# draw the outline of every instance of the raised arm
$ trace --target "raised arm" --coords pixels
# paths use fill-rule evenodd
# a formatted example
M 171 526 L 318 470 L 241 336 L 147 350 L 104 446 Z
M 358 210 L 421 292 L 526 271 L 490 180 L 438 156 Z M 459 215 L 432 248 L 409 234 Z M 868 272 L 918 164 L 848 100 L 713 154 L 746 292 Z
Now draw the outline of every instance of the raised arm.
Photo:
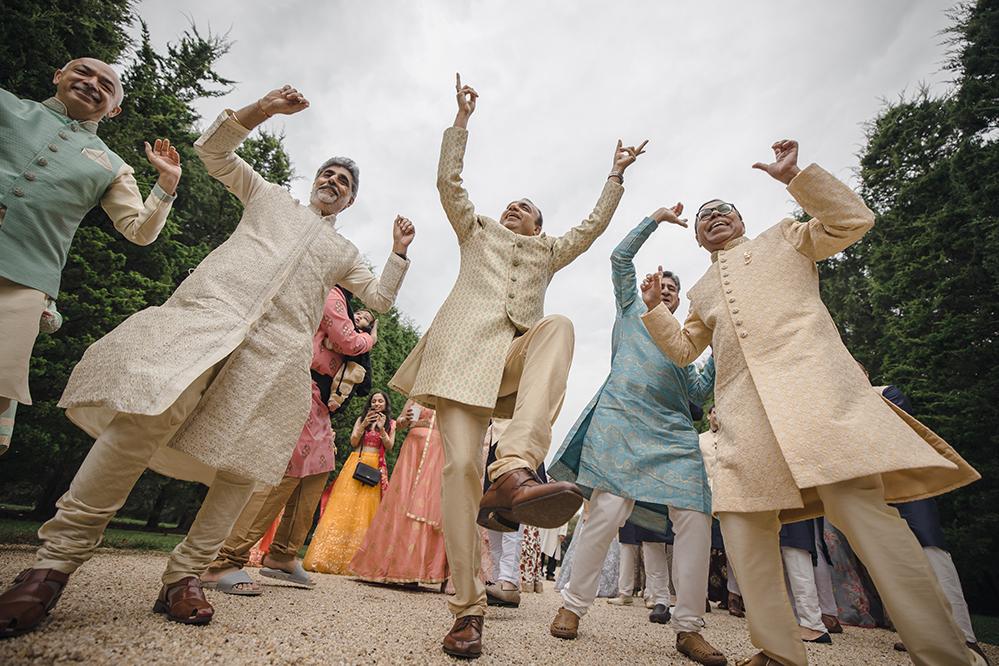
M 269 184 L 258 174 L 244 161 L 235 154 L 235 150 L 255 127 L 276 113 L 290 115 L 308 108 L 308 102 L 293 87 L 285 86 L 271 92 L 235 113 L 223 112 L 195 143 L 195 148 L 211 175 L 225 185 L 227 189 L 245 204 Z
M 806 222 L 794 222 L 786 224 L 783 229 L 786 238 L 798 251 L 813 261 L 819 261 L 835 255 L 859 240 L 874 224 L 874 215 L 855 192 L 830 174 L 814 164 L 802 170 L 797 167 L 798 143 L 792 140 L 782 140 L 773 144 L 774 161 L 770 164 L 759 162 L 752 167 L 765 171 L 775 179 L 786 185 L 789 192 L 812 218 Z
M 614 154 L 613 166 L 596 205 L 587 219 L 556 240 L 553 250 L 554 258 L 554 270 L 560 270 L 589 248 L 599 235 L 603 233 L 610 221 L 624 192 L 623 185 L 625 170 L 644 152 L 644 148 L 648 141 L 644 141 L 639 147 L 624 147 L 619 139 Z
M 619 244 L 611 254 L 612 278 L 618 309 L 622 311 L 633 303 L 638 295 L 634 257 L 662 221 L 666 220 L 686 227 L 686 219 L 681 220 L 678 216 L 683 210 L 682 203 L 671 208 L 661 208 L 642 220 Z
M 470 200 L 462 182 L 463 159 L 468 135 L 466 127 L 467 121 L 474 110 L 477 94 L 470 86 L 462 86 L 459 74 L 456 83 L 458 111 L 453 126 L 446 130 L 442 142 L 438 167 L 437 186 L 444 211 L 458 238 L 459 244 L 463 243 L 472 233 L 477 222 L 474 206 Z
M 647 275 L 640 286 L 643 300 L 649 310 L 641 317 L 653 340 L 668 358 L 678 365 L 684 367 L 695 361 L 711 342 L 713 332 L 694 312 L 690 313 L 682 328 L 676 319 L 661 300 L 662 266 L 656 273 Z

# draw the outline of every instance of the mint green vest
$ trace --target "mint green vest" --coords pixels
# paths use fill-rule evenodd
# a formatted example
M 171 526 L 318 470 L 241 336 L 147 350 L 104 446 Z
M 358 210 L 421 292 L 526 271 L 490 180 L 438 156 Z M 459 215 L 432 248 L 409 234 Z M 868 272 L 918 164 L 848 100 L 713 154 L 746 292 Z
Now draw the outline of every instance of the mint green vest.
M 72 240 L 85 214 L 97 205 L 124 162 L 82 124 L 38 102 L 23 100 L 0 88 L 0 207 L 7 207 L 0 230 L 0 275 L 14 282 L 37 289 L 52 297 L 58 296 L 61 275 Z M 109 167 L 84 154 L 85 149 L 106 156 Z

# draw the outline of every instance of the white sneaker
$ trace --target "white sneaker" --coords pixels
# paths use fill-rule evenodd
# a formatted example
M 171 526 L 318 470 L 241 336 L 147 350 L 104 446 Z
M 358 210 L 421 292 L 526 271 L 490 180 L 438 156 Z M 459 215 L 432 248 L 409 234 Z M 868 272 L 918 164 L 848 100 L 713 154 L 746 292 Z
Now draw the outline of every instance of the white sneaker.
M 610 604 L 621 606 L 626 605 L 631 605 L 633 602 L 633 597 L 629 596 L 617 596 L 619 597 L 610 598 L 606 601 Z

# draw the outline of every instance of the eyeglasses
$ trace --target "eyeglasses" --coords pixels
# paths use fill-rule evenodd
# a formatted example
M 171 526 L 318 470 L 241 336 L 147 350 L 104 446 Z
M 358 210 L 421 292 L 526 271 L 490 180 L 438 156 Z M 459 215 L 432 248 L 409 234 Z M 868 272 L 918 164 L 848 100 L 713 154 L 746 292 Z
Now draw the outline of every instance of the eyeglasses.
M 709 218 L 715 210 L 720 214 L 724 215 L 733 212 L 734 208 L 731 204 L 723 203 L 715 207 L 702 209 L 697 213 L 696 218 L 699 222 Z

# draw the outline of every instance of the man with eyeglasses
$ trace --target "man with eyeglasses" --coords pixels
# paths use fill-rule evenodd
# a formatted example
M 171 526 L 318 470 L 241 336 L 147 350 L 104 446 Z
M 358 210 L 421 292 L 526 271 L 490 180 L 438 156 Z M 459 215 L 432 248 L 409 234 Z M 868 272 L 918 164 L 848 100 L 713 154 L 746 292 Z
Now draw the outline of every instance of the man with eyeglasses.
M 716 399 L 727 425 L 719 434 L 713 485 L 713 511 L 718 515 L 728 551 L 742 589 L 753 643 L 763 651 L 738 666 L 804 666 L 808 659 L 786 594 L 778 538 L 780 524 L 824 515 L 845 534 L 870 571 L 915 664 L 981 664 L 948 611 L 946 599 L 911 530 L 887 503 L 939 494 L 981 477 L 936 435 L 874 393 L 845 346 L 819 295 L 817 261 L 833 256 L 855 242 L 874 225 L 874 215 L 854 192 L 816 165 L 798 169 L 798 143 L 784 139 L 774 144 L 775 161 L 754 165 L 785 185 L 811 219 L 806 222 L 785 219 L 753 239 L 746 238 L 743 217 L 733 205 L 717 198 L 703 205 L 696 216 L 695 233 L 698 244 L 712 253 L 712 268 L 687 294 L 692 304 L 683 327 L 661 303 L 657 275 L 649 275 L 641 286 L 648 311 L 642 318 L 654 341 L 679 366 L 692 362 L 710 343 L 717 366 Z

